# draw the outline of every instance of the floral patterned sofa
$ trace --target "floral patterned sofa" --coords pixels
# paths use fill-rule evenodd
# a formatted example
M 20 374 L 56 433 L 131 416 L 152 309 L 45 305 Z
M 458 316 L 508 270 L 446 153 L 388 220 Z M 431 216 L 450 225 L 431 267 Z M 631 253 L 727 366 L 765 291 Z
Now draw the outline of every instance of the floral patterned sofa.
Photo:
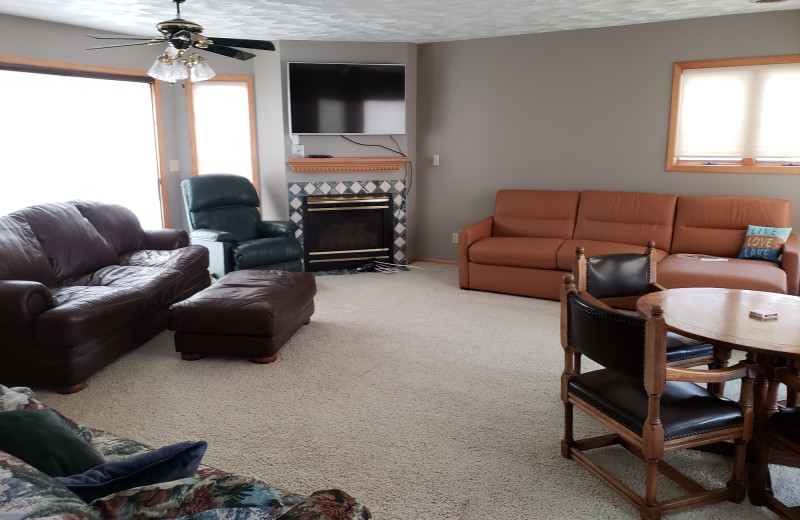
M 168 518 L 179 518 L 183 520 L 359 520 L 372 518 L 370 511 L 345 492 L 335 489 L 316 492 L 307 497 L 272 487 L 256 479 L 233 474 L 200 464 L 196 476 L 148 486 L 135 487 L 93 500 L 88 504 L 56 480 L 4 451 L 0 451 L 0 519 L 9 519 L 114 520 L 118 519 L 145 520 Z M 142 444 L 113 434 L 79 425 L 52 410 L 64 420 L 67 426 L 84 439 L 108 462 L 126 459 L 152 450 Z M 23 387 L 8 388 L 0 385 L 0 411 L 50 409 L 39 401 L 30 389 Z

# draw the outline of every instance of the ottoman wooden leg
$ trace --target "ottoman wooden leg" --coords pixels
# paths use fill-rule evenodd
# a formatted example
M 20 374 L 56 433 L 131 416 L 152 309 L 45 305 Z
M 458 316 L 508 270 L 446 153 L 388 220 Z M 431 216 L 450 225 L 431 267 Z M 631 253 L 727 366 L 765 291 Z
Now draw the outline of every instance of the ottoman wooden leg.
M 268 364 L 273 362 L 277 360 L 277 353 L 273 355 L 268 357 L 253 357 L 251 358 L 252 362 L 259 364 Z
M 54 389 L 57 393 L 65 395 L 79 392 L 86 388 L 88 384 L 86 380 L 77 384 L 67 387 L 61 387 Z
M 204 355 L 194 353 L 190 353 L 182 352 L 181 355 L 181 359 L 183 360 L 192 361 L 201 359 L 205 357 Z
M 306 325 L 310 324 L 311 319 L 310 318 L 308 319 L 302 323 L 304 324 L 302 325 Z

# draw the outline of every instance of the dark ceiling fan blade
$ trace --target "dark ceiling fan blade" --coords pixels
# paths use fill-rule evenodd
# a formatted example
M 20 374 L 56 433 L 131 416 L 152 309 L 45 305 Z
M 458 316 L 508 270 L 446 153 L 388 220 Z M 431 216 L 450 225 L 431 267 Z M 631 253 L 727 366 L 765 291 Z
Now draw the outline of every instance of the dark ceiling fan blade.
M 263 40 L 241 39 L 224 38 L 204 37 L 208 40 L 211 40 L 213 46 L 221 45 L 235 47 L 241 47 L 251 49 L 255 49 L 272 51 L 276 50 L 274 44 L 270 41 Z
M 195 42 L 194 46 L 199 49 L 218 54 L 244 61 L 255 57 L 255 54 L 230 47 L 216 45 L 212 45 L 207 47 L 196 46 L 197 42 Z
M 130 36 L 112 35 L 99 35 L 87 34 L 86 36 L 96 39 L 105 39 L 128 40 L 151 40 L 155 38 L 151 37 Z
M 87 50 L 105 49 L 110 48 L 122 47 L 144 45 L 152 45 L 160 43 L 163 43 L 163 41 L 154 41 L 146 41 L 133 43 L 121 44 L 102 46 L 87 48 Z

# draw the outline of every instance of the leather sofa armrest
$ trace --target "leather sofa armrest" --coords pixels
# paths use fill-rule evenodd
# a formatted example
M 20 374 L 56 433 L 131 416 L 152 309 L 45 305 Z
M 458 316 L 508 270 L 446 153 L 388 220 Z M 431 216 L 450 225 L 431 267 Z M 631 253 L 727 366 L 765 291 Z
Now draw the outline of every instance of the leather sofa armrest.
M 260 238 L 283 237 L 291 237 L 299 228 L 294 222 L 286 221 L 262 221 L 257 223 L 257 233 Z
M 197 241 L 222 242 L 234 242 L 235 238 L 233 234 L 225 231 L 209 229 L 199 229 L 191 231 L 190 236 L 194 244 Z
M 787 280 L 787 293 L 791 295 L 798 295 L 800 288 L 800 239 L 796 233 L 792 233 L 784 244 L 782 255 L 781 264 L 782 269 L 786 272 Z
M 159 250 L 173 250 L 190 245 L 188 234 L 183 230 L 171 228 L 166 229 L 145 230 L 145 238 L 144 249 Z
M 19 280 L 0 280 L 0 330 L 5 330 L 9 328 L 29 328 L 31 320 L 43 312 L 54 307 L 51 291 L 45 286 L 39 282 Z
M 480 239 L 490 237 L 493 225 L 493 217 L 488 217 L 475 223 L 462 227 L 459 231 L 459 284 L 461 288 L 469 288 L 469 271 L 468 267 L 469 261 L 469 247 L 475 242 Z

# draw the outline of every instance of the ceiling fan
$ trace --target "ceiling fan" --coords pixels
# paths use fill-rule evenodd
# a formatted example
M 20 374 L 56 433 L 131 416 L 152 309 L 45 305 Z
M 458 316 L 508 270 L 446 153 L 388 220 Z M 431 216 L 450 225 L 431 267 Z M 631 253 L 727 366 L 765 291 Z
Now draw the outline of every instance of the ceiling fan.
M 158 23 L 155 27 L 162 34 L 149 38 L 113 35 L 87 35 L 92 38 L 103 40 L 127 40 L 133 43 L 100 46 L 87 49 L 91 50 L 141 45 L 153 45 L 167 43 L 168 47 L 164 54 L 160 55 L 148 72 L 148 75 L 171 83 L 191 77 L 192 81 L 202 81 L 212 78 L 215 74 L 203 57 L 195 53 L 186 56 L 187 50 L 191 48 L 198 49 L 244 61 L 253 58 L 255 54 L 235 48 L 240 47 L 251 49 L 274 51 L 275 47 L 271 41 L 261 40 L 207 37 L 202 34 L 204 28 L 198 24 L 181 18 L 180 5 L 186 0 L 173 0 L 176 5 L 177 14 L 176 18 Z

